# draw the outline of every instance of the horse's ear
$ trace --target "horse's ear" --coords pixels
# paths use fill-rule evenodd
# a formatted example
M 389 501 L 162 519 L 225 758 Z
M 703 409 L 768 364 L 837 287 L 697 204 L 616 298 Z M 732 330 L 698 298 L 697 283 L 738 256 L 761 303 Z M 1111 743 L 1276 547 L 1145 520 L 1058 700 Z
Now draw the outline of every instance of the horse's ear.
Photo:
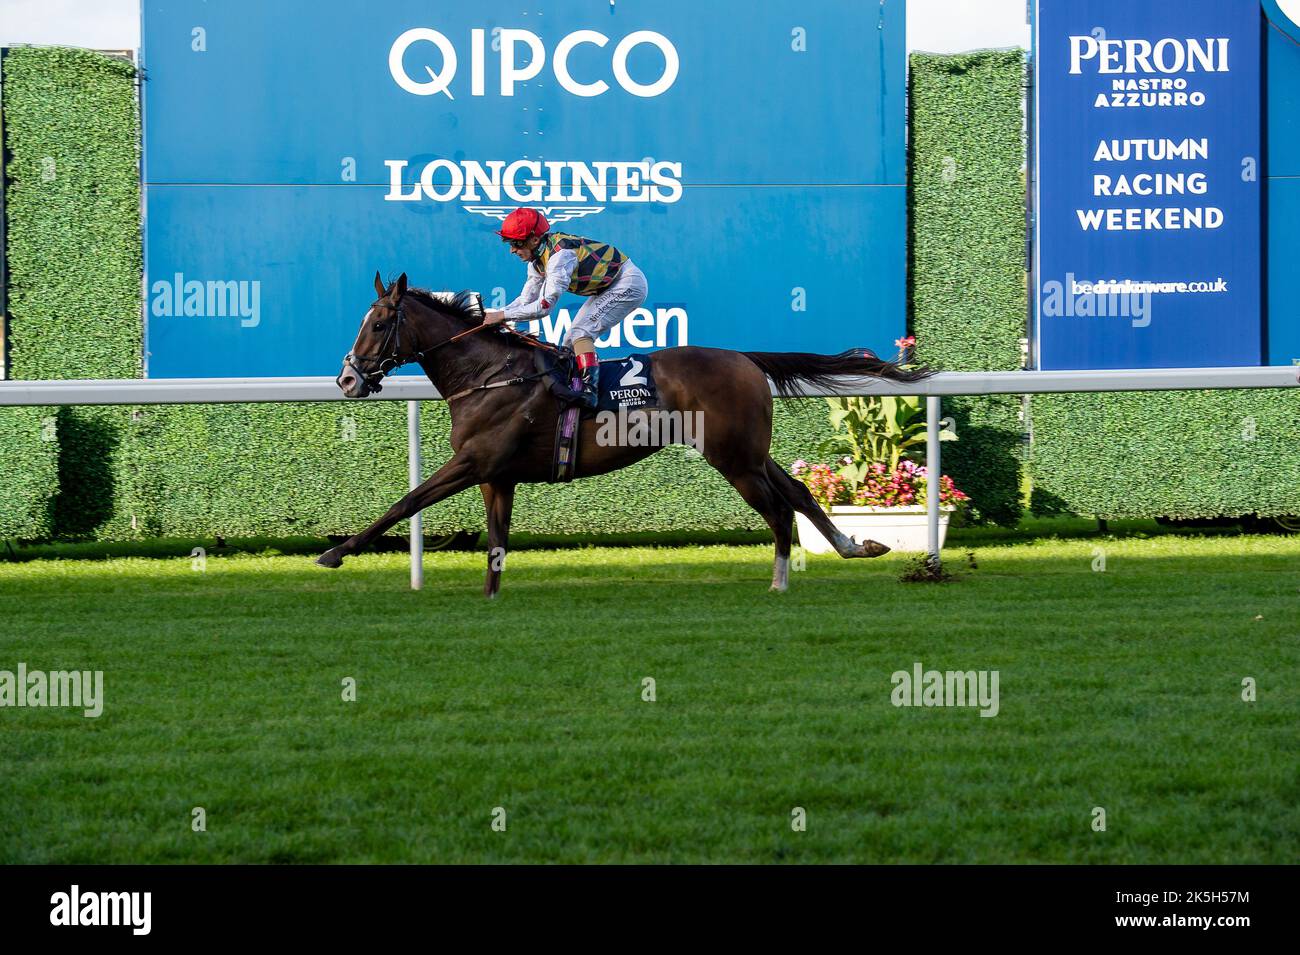
M 403 272 L 397 280 L 395 287 L 395 296 L 398 300 L 407 292 L 407 275 Z
M 386 291 L 379 271 L 377 270 L 375 274 L 374 282 L 377 298 L 383 298 Z

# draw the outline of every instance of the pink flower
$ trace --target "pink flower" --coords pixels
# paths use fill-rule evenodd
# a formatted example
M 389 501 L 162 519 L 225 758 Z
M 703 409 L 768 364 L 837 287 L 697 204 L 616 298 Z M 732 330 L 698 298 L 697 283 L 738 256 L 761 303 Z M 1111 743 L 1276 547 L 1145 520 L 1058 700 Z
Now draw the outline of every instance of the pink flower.
M 852 504 L 862 506 L 914 506 L 926 499 L 927 469 L 909 460 L 902 460 L 891 472 L 883 462 L 872 462 L 864 478 L 854 488 L 838 471 L 835 465 L 811 464 L 801 459 L 791 466 L 791 473 L 808 487 L 813 497 L 824 507 L 840 504 Z M 953 507 L 970 498 L 956 487 L 948 475 L 940 475 L 940 503 Z

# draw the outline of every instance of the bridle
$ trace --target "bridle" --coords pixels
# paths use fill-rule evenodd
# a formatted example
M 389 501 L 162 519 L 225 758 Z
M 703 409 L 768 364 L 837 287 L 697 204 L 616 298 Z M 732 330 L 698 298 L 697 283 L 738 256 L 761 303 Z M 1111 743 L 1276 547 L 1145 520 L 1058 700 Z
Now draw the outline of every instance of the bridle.
M 382 380 L 399 368 L 413 362 L 421 362 L 425 356 L 447 345 L 491 326 L 480 324 L 427 348 L 415 352 L 402 359 L 401 330 L 408 323 L 402 297 L 396 306 L 386 303 L 376 303 L 372 308 L 382 308 L 396 314 L 379 349 L 379 356 L 359 356 L 350 351 L 344 358 L 344 368 L 351 368 L 373 393 L 382 391 Z M 342 375 L 341 371 L 335 383 L 342 387 Z M 369 371 L 363 370 L 362 362 L 370 367 Z
M 405 358 L 401 357 L 401 330 L 407 323 L 403 296 L 396 305 L 375 302 L 370 308 L 383 308 L 394 313 L 394 319 L 382 342 L 377 356 L 359 356 L 351 352 L 344 357 L 344 370 L 351 368 L 371 392 L 378 393 L 382 391 L 382 380 L 399 368 L 407 364 L 423 360 L 425 356 L 468 336 L 488 328 L 494 328 L 535 348 L 555 353 L 560 351 L 556 346 L 506 325 L 489 325 L 481 323 L 422 350 L 417 351 Z M 544 377 L 542 372 L 472 386 L 445 398 L 449 402 L 475 392 L 519 384 Z M 343 371 L 335 382 L 342 389 Z M 362 362 L 369 366 L 369 372 L 362 367 Z M 480 297 L 478 309 L 482 310 Z M 507 358 L 506 367 L 511 363 Z

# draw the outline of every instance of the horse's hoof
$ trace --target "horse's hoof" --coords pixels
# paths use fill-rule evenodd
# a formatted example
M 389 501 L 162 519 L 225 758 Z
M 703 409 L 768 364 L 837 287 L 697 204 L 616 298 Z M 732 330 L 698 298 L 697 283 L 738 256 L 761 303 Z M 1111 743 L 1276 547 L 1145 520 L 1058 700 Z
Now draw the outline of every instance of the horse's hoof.
M 315 563 L 320 566 L 333 569 L 341 566 L 342 562 L 342 557 L 337 555 L 332 551 L 328 551 L 316 559 Z
M 867 558 L 878 557 L 890 552 L 891 548 L 881 543 L 869 540 L 858 543 L 855 538 L 849 537 L 847 543 L 837 546 L 838 553 L 845 558 Z

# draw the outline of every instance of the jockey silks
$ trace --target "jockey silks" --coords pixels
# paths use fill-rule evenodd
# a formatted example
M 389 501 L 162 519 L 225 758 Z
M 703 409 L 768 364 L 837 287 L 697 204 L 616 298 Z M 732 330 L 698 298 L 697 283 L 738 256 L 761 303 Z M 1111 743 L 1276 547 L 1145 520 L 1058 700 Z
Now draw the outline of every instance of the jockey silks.
M 585 296 L 596 295 L 612 284 L 625 257 L 612 245 L 589 239 L 552 231 L 544 236 L 538 248 L 538 258 L 541 271 L 546 271 L 548 260 L 558 250 L 571 250 L 577 259 L 569 282 L 568 291 Z

